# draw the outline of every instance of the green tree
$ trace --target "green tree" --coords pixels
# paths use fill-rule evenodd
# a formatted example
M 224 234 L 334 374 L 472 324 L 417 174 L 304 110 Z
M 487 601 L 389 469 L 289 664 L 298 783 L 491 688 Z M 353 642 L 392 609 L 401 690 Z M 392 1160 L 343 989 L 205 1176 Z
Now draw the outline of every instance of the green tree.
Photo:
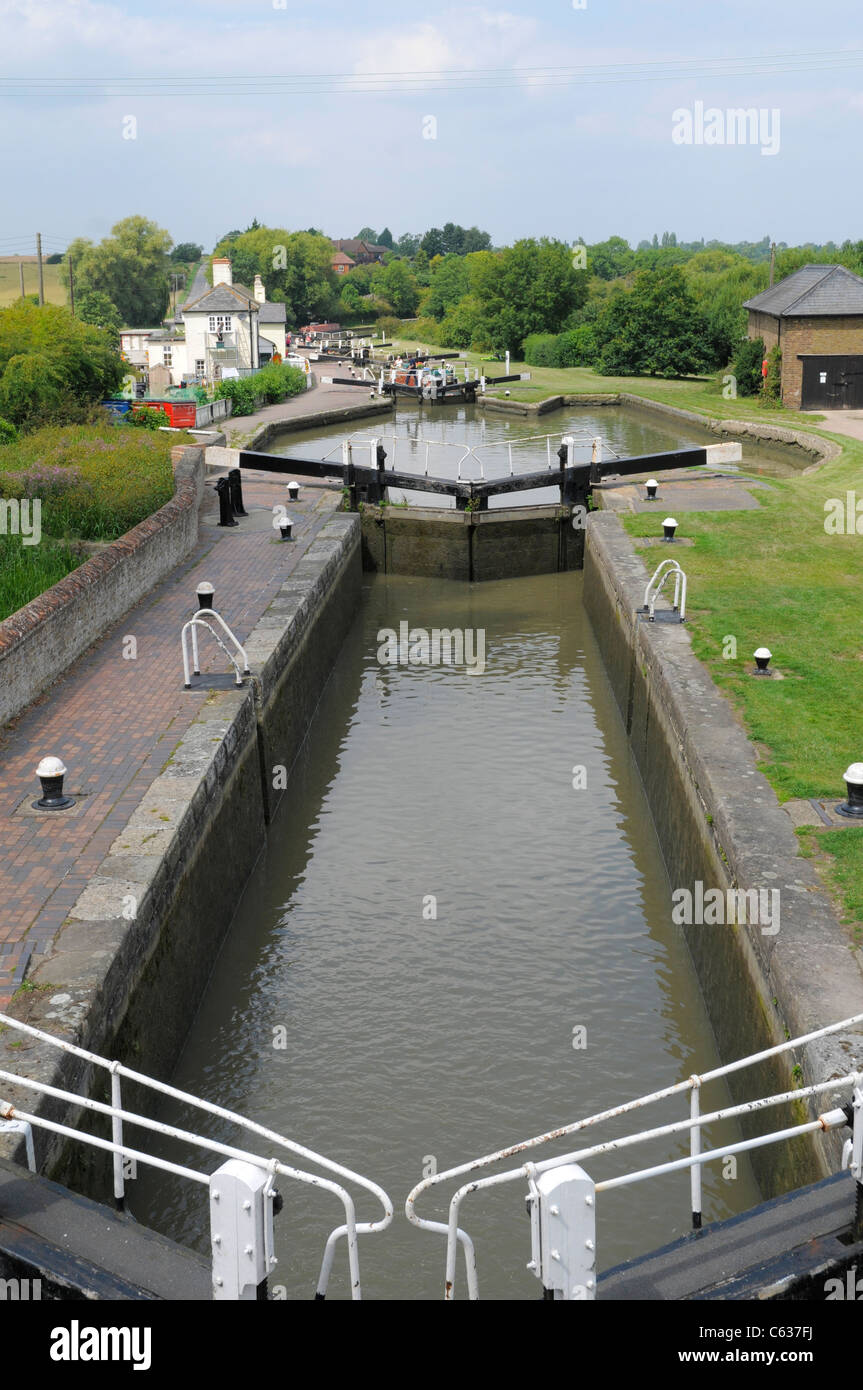
M 325 318 L 336 311 L 340 284 L 331 266 L 332 246 L 327 237 L 307 232 L 290 232 L 281 228 L 260 227 L 241 234 L 230 242 L 220 242 L 213 255 L 231 258 L 234 282 L 252 289 L 255 273 L 261 274 L 269 300 L 286 303 L 289 326 L 295 327 L 316 318 Z
M 425 251 L 430 260 L 437 255 L 444 255 L 446 250 L 444 235 L 442 230 L 438 228 L 432 228 L 425 233 L 420 243 L 421 248 Z
M 122 326 L 122 320 L 118 309 L 102 291 L 90 291 L 79 296 L 76 302 L 76 315 L 80 321 L 110 331 L 113 341 L 119 341 L 119 333 Z
M 388 264 L 376 268 L 372 278 L 372 286 L 376 294 L 385 299 L 399 317 L 410 317 L 415 313 L 419 299 L 419 292 L 416 281 L 406 261 L 402 260 L 394 260 Z
M 388 227 L 385 227 L 379 234 L 376 243 L 394 250 L 394 241 L 392 233 Z
M 705 346 L 706 324 L 680 268 L 672 267 L 662 271 L 639 273 L 632 291 L 616 293 L 609 301 L 597 325 L 597 337 L 600 344 L 599 370 L 604 375 L 633 375 L 684 376 L 704 371 L 710 364 L 710 350 Z
M 587 272 L 573 270 L 571 249 L 561 241 L 522 239 L 500 253 L 479 252 L 469 257 L 469 278 L 472 291 L 481 302 L 483 323 L 495 349 L 519 352 L 528 334 L 538 332 L 557 332 L 573 309 L 584 303 L 587 295 Z
M 0 408 L 0 414 L 19 425 L 33 423 L 32 416 L 53 412 L 58 420 L 72 416 L 72 407 L 89 406 L 118 388 L 123 376 L 123 364 L 108 332 L 75 319 L 65 307 L 54 305 L 35 306 L 23 299 L 0 311 L 0 396 L 7 405 Z
M 618 236 L 612 236 L 605 241 L 590 245 L 587 249 L 587 267 L 590 273 L 606 280 L 618 278 L 627 274 L 634 268 L 635 254 L 626 240 Z
M 199 261 L 203 253 L 203 246 L 198 244 L 188 242 L 176 245 L 171 252 L 171 258 L 172 262 L 189 263 Z
M 739 345 L 732 364 L 732 371 L 736 381 L 736 389 L 739 396 L 756 396 L 761 389 L 762 379 L 761 369 L 765 353 L 764 341 L 760 338 L 743 340 Z
M 424 304 L 424 312 L 441 320 L 447 310 L 456 304 L 468 290 L 469 274 L 465 256 L 448 255 L 438 264 L 430 278 L 430 292 Z
M 360 229 L 355 239 L 367 242 L 377 244 L 378 240 L 376 232 L 371 228 L 367 226 Z
M 421 238 L 419 234 L 404 233 L 398 239 L 395 244 L 395 249 L 399 255 L 410 258 L 414 257 L 419 249 Z
M 150 326 L 160 323 L 168 309 L 171 238 L 169 233 L 144 217 L 134 216 L 120 221 L 112 228 L 111 235 L 97 245 L 82 239 L 75 240 L 68 249 L 67 258 L 74 262 L 76 283 L 79 292 L 100 291 L 117 307 L 123 321 L 130 325 Z

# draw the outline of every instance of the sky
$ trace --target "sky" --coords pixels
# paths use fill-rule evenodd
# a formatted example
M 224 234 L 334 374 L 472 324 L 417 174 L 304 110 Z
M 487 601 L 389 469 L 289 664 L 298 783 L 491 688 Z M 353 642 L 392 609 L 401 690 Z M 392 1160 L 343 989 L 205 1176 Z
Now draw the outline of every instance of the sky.
M 314 0 L 0 0 L 0 177 L 3 189 L 0 254 L 33 251 L 35 231 L 44 233 L 46 251 L 61 250 L 74 235 L 101 239 L 118 219 L 138 212 L 209 251 L 224 232 L 253 221 L 294 230 L 315 225 L 333 237 L 353 237 L 362 226 L 414 233 L 450 221 L 489 230 L 495 245 L 539 234 L 591 243 L 616 233 L 635 243 L 668 230 L 681 239 L 825 241 L 863 238 L 859 152 L 863 144 L 863 36 L 858 1 L 734 0 L 525 0 L 393 5 Z M 729 109 L 758 112 L 758 128 L 743 142 Z

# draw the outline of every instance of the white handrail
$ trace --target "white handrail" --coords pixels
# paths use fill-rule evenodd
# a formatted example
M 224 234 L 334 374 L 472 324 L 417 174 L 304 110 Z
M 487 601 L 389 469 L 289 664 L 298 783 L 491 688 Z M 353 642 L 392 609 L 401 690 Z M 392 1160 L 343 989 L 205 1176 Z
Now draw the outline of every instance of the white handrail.
M 412 1189 L 405 1201 L 406 1216 L 419 1228 L 447 1234 L 445 1298 L 453 1298 L 456 1248 L 460 1242 L 464 1250 L 469 1298 L 479 1297 L 474 1246 L 468 1234 L 458 1226 L 459 1207 L 469 1193 L 540 1172 L 687 1130 L 700 1136 L 687 1158 L 628 1179 L 632 1182 L 660 1171 L 671 1171 L 684 1167 L 698 1168 L 718 1155 L 745 1150 L 797 1134 L 823 1130 L 845 1122 L 844 1112 L 833 1112 L 813 1122 L 771 1136 L 746 1141 L 730 1150 L 700 1152 L 700 1137 L 704 1125 L 851 1085 L 860 1086 L 861 1075 L 857 1070 L 835 1079 L 700 1115 L 698 1106 L 691 1106 L 688 1119 L 633 1134 L 547 1160 L 475 1180 L 461 1187 L 451 1198 L 447 1224 L 419 1217 L 414 1208 L 420 1195 L 433 1186 L 492 1165 L 507 1158 L 689 1090 L 695 1092 L 707 1082 L 728 1075 L 815 1040 L 863 1023 L 863 1014 L 859 1014 L 698 1075 L 591 1116 L 425 1178 Z M 623 1185 L 622 1180 L 610 1180 L 611 1185 Z M 609 1184 L 596 1184 L 597 1191 Z
M 286 1176 L 324 1188 L 339 1196 L 345 1208 L 346 1222 L 329 1234 L 317 1290 L 325 1294 L 336 1243 L 342 1235 L 347 1235 L 352 1298 L 360 1298 L 357 1235 L 377 1233 L 387 1228 L 393 1219 L 393 1205 L 387 1193 L 377 1183 L 247 1117 L 103 1057 L 0 1012 L 0 1023 L 109 1072 L 112 1078 L 112 1101 L 119 1097 L 119 1082 L 121 1077 L 227 1121 L 280 1146 L 335 1175 L 362 1187 L 382 1202 L 383 1216 L 373 1221 L 356 1223 L 353 1200 L 345 1189 L 326 1178 L 279 1164 L 277 1170 Z M 209 1182 L 209 1177 L 134 1150 L 116 1139 L 124 1120 L 215 1152 L 227 1153 L 263 1168 L 274 1161 L 123 1110 L 117 1102 L 109 1105 L 1 1070 L 0 1078 L 111 1117 L 114 1138 L 109 1142 L 24 1112 L 0 1102 L 0 1116 L 8 1120 L 19 1119 L 109 1151 L 121 1157 L 125 1156 L 200 1181 Z M 115 1166 L 115 1195 L 123 1196 L 122 1172 L 118 1186 Z

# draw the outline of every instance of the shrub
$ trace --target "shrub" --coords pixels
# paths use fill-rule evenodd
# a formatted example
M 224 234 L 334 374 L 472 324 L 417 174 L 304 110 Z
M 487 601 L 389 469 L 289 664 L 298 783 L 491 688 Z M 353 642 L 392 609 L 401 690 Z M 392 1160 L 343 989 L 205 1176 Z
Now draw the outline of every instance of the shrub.
M 532 333 L 525 340 L 523 349 L 525 362 L 530 365 L 549 367 L 556 365 L 554 358 L 557 340 L 557 335 L 542 333 Z
M 596 357 L 597 347 L 594 331 L 590 325 L 584 324 L 556 335 L 539 333 L 529 335 L 524 342 L 524 360 L 530 365 L 559 368 L 590 365 Z
M 234 415 L 242 415 L 254 413 L 260 399 L 267 403 L 275 403 L 305 390 L 306 384 L 305 374 L 301 369 L 282 364 L 268 366 L 251 376 L 242 378 L 231 378 L 220 382 L 214 392 L 214 399 L 231 399 Z
M 561 367 L 591 366 L 596 359 L 598 350 L 595 332 L 590 324 L 583 324 L 557 335 L 554 366 Z
M 155 431 L 165 426 L 170 426 L 171 422 L 167 412 L 160 408 L 138 406 L 123 418 L 124 422 L 139 428 Z
M 755 396 L 761 389 L 762 380 L 761 367 L 766 352 L 762 338 L 743 339 L 739 344 L 732 360 L 731 369 L 736 381 L 736 389 L 739 396 Z
M 781 362 L 782 358 L 781 349 L 775 345 L 767 354 L 767 375 L 763 378 L 762 393 L 768 402 L 781 403 Z
M 0 449 L 0 495 L 40 497 L 42 504 L 42 531 L 54 537 L 75 537 L 87 540 L 108 540 L 116 538 L 158 509 L 173 495 L 173 475 L 170 456 L 171 447 L 185 440 L 182 434 L 167 435 L 126 428 L 109 420 L 98 425 L 71 425 L 39 429 Z
M 18 432 L 15 426 L 10 422 L 0 417 L 0 445 L 7 443 L 14 442 L 18 437 Z
M 13 356 L 9 359 L 0 381 L 0 413 L 18 426 L 35 415 L 58 410 L 66 394 L 61 374 L 46 353 L 22 353 Z
M 391 339 L 399 335 L 401 330 L 401 322 L 399 318 L 391 315 L 384 315 L 377 319 L 376 326 L 379 331 L 383 334 L 385 338 Z

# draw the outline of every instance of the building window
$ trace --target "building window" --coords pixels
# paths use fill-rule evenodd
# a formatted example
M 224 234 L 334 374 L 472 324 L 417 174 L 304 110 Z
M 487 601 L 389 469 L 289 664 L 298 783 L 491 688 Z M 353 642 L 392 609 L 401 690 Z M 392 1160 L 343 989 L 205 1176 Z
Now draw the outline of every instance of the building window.
M 163 348 L 163 366 L 170 368 L 172 365 L 172 348 L 168 346 Z
M 195 375 L 202 378 L 205 374 L 206 366 L 205 359 L 195 359 Z
M 209 332 L 230 332 L 232 322 L 231 315 L 209 315 Z

